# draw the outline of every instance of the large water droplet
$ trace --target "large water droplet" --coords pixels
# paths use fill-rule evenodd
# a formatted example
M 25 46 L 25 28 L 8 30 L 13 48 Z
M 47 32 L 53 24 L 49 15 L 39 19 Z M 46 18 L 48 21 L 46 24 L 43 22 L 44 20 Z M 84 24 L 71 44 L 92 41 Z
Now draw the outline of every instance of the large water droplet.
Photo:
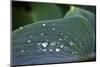
M 41 44 L 43 47 L 47 47 L 48 43 L 49 42 L 45 42 Z
M 55 40 L 54 42 L 53 40 L 50 44 L 51 46 L 55 46 L 56 44 Z
M 58 48 L 56 48 L 56 52 L 59 52 L 61 50 Z

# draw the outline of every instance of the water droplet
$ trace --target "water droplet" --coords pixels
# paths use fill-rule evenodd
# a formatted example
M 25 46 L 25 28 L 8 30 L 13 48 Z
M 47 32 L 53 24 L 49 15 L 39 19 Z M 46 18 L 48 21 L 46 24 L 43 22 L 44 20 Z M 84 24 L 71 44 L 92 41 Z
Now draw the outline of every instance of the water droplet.
M 74 44 L 71 40 L 69 43 L 70 46 L 73 46 Z
M 71 53 L 74 54 L 74 52 Z
M 45 35 L 43 34 L 45 33 L 41 33 L 41 36 Z
M 65 36 L 65 38 L 68 38 L 68 36 Z
M 23 29 L 23 27 L 18 28 L 21 29 Z
M 45 41 L 50 41 L 48 39 Z
M 46 24 L 42 24 L 42 26 L 46 26 Z
M 65 45 L 60 45 L 60 48 L 63 48 L 64 46 Z
M 42 43 L 43 48 L 44 47 L 47 47 L 48 43 L 49 42 L 46 42 Z
M 57 43 L 58 44 L 60 44 L 59 40 Z
M 82 42 L 79 43 L 82 44 Z
M 59 52 L 61 50 L 58 48 L 56 48 L 56 52 Z
M 55 30 L 55 28 L 52 28 L 52 30 Z
M 47 49 L 43 49 L 44 53 L 46 50 Z
M 53 40 L 50 44 L 51 46 L 55 46 L 56 44 L 55 40 L 54 42 Z
M 32 38 L 34 36 L 29 36 Z
M 21 52 L 24 52 L 24 50 L 21 50 Z
M 73 53 L 77 54 L 79 52 L 76 51 Z
M 59 40 L 61 41 L 63 39 L 60 38 Z
M 54 51 L 52 50 L 54 49 L 49 49 L 50 52 Z
M 37 45 L 41 45 L 41 43 L 37 43 Z
M 65 47 L 65 51 L 68 51 L 67 47 L 66 49 Z
M 60 34 L 63 35 L 63 33 Z
M 31 41 L 32 40 L 28 40 L 27 43 L 30 43 Z

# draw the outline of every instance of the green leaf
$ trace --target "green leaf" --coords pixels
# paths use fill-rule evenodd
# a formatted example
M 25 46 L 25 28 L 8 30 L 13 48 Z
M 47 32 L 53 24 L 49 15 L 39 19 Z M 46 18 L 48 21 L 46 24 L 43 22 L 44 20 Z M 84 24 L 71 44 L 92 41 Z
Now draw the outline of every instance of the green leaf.
M 62 12 L 58 6 L 54 4 L 46 4 L 42 3 L 44 4 L 40 3 L 34 3 L 32 4 L 33 16 L 33 20 L 35 21 L 48 20 L 53 19 L 62 18 L 63 17 L 63 13 Z
M 12 23 L 13 21 L 12 26 L 13 31 L 14 30 L 20 27 L 21 26 L 23 26 L 29 24 L 33 22 L 32 17 L 30 14 L 30 12 L 26 12 L 24 8 L 22 7 L 13 7 L 12 16 Z
M 75 16 L 79 15 L 84 17 L 90 22 L 93 27 L 94 31 L 96 31 L 96 26 L 95 28 L 96 24 L 96 21 L 95 14 L 94 14 L 91 12 L 84 9 L 79 8 L 74 6 L 71 6 L 70 10 L 66 13 L 65 18 L 73 16 Z
M 20 28 L 14 31 L 13 30 L 12 43 L 12 64 L 14 65 L 18 65 L 35 64 L 41 64 L 52 63 L 69 62 L 80 61 L 87 60 L 89 57 L 91 60 L 91 56 L 93 58 L 95 57 L 94 48 L 94 43 L 95 39 L 94 32 L 90 24 L 84 17 L 80 16 L 75 16 L 73 17 L 61 19 L 53 20 L 42 21 L 30 24 Z

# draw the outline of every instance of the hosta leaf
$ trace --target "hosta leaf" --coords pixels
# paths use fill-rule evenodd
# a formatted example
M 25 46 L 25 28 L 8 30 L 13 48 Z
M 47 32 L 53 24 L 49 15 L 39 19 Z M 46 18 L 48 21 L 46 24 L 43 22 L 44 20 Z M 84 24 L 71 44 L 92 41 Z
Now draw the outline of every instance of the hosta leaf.
M 42 21 L 27 25 L 18 29 L 14 31 L 13 30 L 12 43 L 12 64 L 14 65 L 18 65 L 35 64 L 53 63 L 68 62 L 81 61 L 86 60 L 92 57 L 92 59 L 95 55 L 94 50 L 93 52 L 94 46 L 94 41 L 95 39 L 93 30 L 89 22 L 83 17 L 79 16 L 75 16 L 75 17 L 66 18 L 62 19 L 52 20 Z
M 90 22 L 93 27 L 95 33 L 95 29 L 96 23 L 95 14 L 94 14 L 91 12 L 84 9 L 79 8 L 74 6 L 71 6 L 71 8 L 67 14 L 66 13 L 65 18 L 68 17 L 79 15 L 84 17 Z
M 62 12 L 58 6 L 53 4 L 47 4 L 37 3 L 33 3 L 32 7 L 33 11 L 33 20 L 36 21 L 44 20 L 53 19 L 62 18 L 63 17 L 63 13 Z

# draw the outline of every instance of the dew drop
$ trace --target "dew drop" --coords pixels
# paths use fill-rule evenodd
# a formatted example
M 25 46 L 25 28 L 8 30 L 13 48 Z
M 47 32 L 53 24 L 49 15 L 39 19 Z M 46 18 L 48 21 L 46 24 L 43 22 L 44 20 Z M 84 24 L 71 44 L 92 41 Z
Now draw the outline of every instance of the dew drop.
M 55 30 L 55 28 L 52 28 L 52 30 Z
M 65 38 L 68 38 L 68 36 L 65 36 Z
M 21 50 L 22 54 L 24 51 L 25 50 Z
M 41 45 L 41 43 L 37 43 L 37 45 Z
M 79 43 L 82 44 L 82 42 Z
M 31 41 L 32 40 L 28 40 L 27 43 L 30 43 Z
M 63 35 L 63 33 L 60 34 Z
M 74 54 L 74 52 L 71 53 Z
M 71 40 L 69 43 L 70 46 L 73 46 L 74 44 Z
M 58 44 L 60 44 L 59 40 L 57 43 Z
M 23 29 L 23 27 L 18 28 L 21 29 Z
M 65 48 L 65 51 L 68 51 L 68 48 Z
M 42 26 L 46 26 L 46 24 L 42 24 Z
M 41 44 L 43 47 L 47 47 L 48 43 L 49 42 L 45 42 Z
M 54 51 L 52 50 L 54 49 L 49 49 L 50 52 Z
M 50 41 L 48 39 L 45 41 Z
M 44 53 L 46 50 L 47 49 L 43 49 Z
M 45 33 L 41 33 L 41 36 L 45 35 L 43 34 Z
M 76 51 L 73 53 L 78 54 L 78 52 Z
M 58 48 L 56 48 L 56 52 L 59 52 L 61 50 Z
M 59 41 L 63 40 L 61 39 L 60 37 Z
M 56 44 L 55 40 L 54 42 L 53 40 L 50 44 L 51 46 L 55 46 Z
M 32 38 L 34 36 L 29 36 Z
M 64 46 L 65 45 L 60 45 L 60 48 L 63 48 Z

